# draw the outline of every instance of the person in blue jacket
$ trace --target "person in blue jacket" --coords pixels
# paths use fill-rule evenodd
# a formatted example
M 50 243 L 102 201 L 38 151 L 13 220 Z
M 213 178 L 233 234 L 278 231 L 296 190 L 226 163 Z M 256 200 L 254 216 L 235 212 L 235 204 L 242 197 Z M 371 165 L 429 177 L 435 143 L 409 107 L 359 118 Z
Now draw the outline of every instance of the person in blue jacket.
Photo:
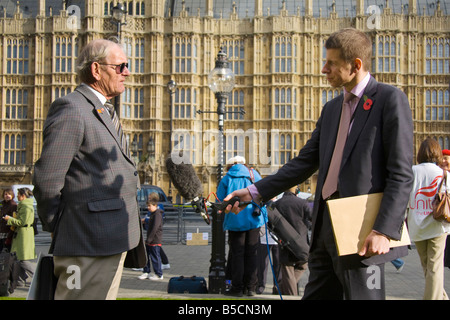
M 228 265 L 227 268 L 231 267 L 231 289 L 225 292 L 226 295 L 241 296 L 245 293 L 249 296 L 254 296 L 257 284 L 257 269 L 258 262 L 257 251 L 259 244 L 259 234 L 260 228 L 267 220 L 267 213 L 265 207 L 259 208 L 254 204 L 250 204 L 238 214 L 225 214 L 223 228 L 228 231 L 229 249 Z M 245 157 L 237 156 L 227 160 L 228 168 L 227 173 L 220 182 L 217 191 L 217 196 L 221 202 L 227 195 L 236 190 L 244 188 L 261 179 L 261 177 L 257 171 L 245 165 Z

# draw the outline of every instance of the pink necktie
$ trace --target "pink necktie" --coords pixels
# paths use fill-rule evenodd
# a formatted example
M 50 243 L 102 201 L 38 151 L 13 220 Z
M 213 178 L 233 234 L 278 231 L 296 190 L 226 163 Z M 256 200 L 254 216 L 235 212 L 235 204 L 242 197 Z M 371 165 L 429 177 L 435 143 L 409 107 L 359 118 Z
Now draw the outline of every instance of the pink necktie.
M 351 93 L 346 93 L 344 99 L 341 115 L 338 133 L 335 146 L 332 157 L 327 176 L 322 190 L 322 195 L 323 199 L 326 199 L 332 195 L 336 190 L 337 192 L 338 179 L 342 158 L 344 148 L 348 134 L 350 124 L 351 116 L 351 110 L 349 102 L 356 96 Z

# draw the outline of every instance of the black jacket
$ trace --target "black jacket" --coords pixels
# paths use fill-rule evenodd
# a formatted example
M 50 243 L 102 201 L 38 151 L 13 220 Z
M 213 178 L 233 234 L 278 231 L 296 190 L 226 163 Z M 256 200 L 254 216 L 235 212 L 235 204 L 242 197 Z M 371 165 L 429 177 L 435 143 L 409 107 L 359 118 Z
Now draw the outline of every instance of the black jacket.
M 298 197 L 291 192 L 288 191 L 284 193 L 282 198 L 275 202 L 275 207 L 292 226 L 304 237 L 303 248 L 305 253 L 309 252 L 309 247 L 308 230 L 310 229 L 312 216 L 312 210 L 307 201 Z M 287 249 L 282 249 L 280 257 L 282 263 L 285 264 L 297 262 L 297 260 L 293 254 Z
M 147 236 L 146 241 L 145 241 L 147 245 L 154 245 L 161 244 L 162 242 L 163 231 L 162 228 L 163 225 L 162 212 L 160 209 L 155 210 L 157 211 L 151 213 L 149 218 L 148 225 Z

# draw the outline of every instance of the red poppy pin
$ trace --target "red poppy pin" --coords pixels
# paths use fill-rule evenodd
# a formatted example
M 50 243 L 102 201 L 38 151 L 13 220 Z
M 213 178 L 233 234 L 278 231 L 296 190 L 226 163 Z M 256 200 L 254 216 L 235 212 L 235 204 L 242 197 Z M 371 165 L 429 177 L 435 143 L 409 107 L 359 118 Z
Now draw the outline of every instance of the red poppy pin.
M 371 109 L 373 102 L 372 100 L 365 95 L 363 97 L 364 100 L 363 109 L 367 111 Z

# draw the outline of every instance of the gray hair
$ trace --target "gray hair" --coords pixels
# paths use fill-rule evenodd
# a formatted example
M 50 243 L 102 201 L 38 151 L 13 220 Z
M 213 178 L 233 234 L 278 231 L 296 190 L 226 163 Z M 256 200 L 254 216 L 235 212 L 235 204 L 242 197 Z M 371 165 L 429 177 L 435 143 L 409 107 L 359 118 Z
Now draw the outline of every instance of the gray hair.
M 93 82 L 91 70 L 90 68 L 93 62 L 104 62 L 113 48 L 119 45 L 112 41 L 104 39 L 99 39 L 91 42 L 84 47 L 79 56 L 77 60 L 77 68 L 76 66 L 78 76 L 81 82 L 89 83 Z

